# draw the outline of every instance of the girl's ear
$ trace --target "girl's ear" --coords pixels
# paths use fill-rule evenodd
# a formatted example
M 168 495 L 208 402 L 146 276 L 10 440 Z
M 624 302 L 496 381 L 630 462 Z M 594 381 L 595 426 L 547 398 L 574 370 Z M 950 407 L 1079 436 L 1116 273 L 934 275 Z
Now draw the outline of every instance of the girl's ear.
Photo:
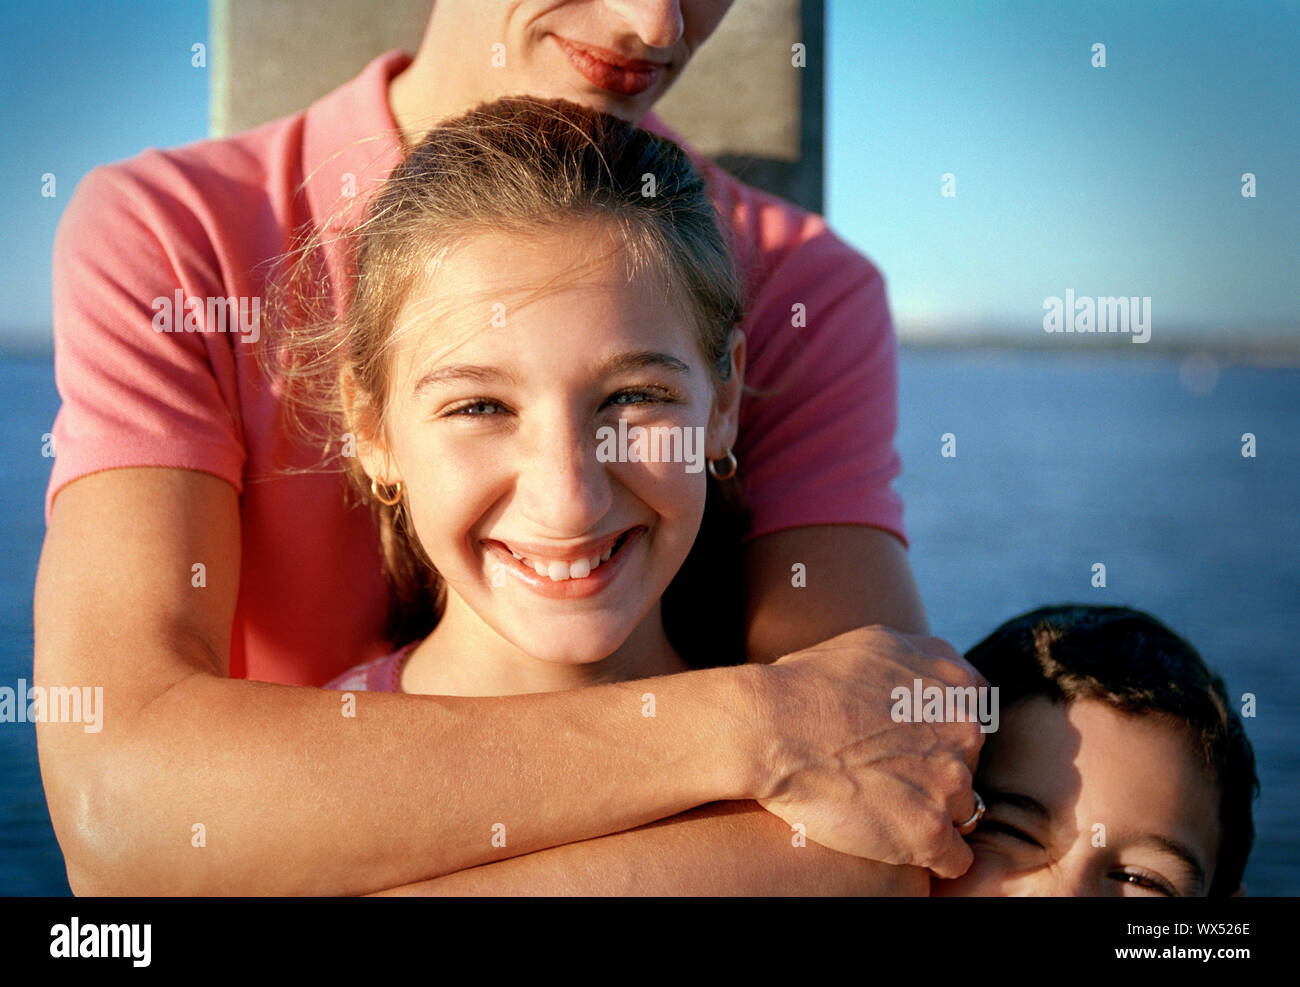
M 346 368 L 340 373 L 339 382 L 344 418 L 353 441 L 351 447 L 368 477 L 390 487 L 401 479 L 394 471 L 383 438 L 380 419 L 370 402 L 364 398 L 350 369 Z M 348 446 L 345 433 L 345 451 Z
M 731 333 L 729 344 L 732 371 L 730 377 L 716 387 L 714 404 L 710 419 L 706 447 L 707 456 L 713 459 L 723 458 L 728 450 L 734 449 L 738 435 L 740 403 L 743 391 L 746 348 L 746 338 L 743 330 L 735 329 Z

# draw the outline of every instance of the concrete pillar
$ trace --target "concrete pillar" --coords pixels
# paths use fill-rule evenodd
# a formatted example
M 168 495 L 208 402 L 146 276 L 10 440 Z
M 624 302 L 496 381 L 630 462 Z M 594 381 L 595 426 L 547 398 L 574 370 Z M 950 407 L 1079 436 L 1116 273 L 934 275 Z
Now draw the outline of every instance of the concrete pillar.
M 821 212 L 823 191 L 824 0 L 737 0 L 713 38 L 701 50 L 676 85 L 659 103 L 656 111 L 698 149 L 750 183 Z M 415 52 L 432 7 L 430 0 L 235 0 L 212 0 L 210 126 L 214 136 L 226 135 L 299 110 L 354 75 L 374 56 L 397 46 Z M 806 64 L 796 67 L 795 44 L 803 44 Z

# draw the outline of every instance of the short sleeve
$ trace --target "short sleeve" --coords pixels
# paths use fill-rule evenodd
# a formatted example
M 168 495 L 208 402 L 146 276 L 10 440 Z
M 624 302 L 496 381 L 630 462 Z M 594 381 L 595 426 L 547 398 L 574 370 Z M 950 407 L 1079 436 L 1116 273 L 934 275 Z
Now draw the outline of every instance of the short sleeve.
M 840 240 L 818 217 L 808 216 L 803 238 L 761 280 L 745 322 L 750 345 L 745 382 L 760 393 L 748 395 L 742 405 L 739 456 L 752 517 L 749 538 L 792 527 L 835 524 L 860 524 L 888 530 L 906 544 L 902 501 L 891 485 L 902 469 L 895 443 L 898 413 L 897 344 L 882 275 L 868 260 Z
M 53 428 L 55 459 L 46 496 L 46 519 L 59 489 L 79 477 L 109 468 L 147 466 L 186 468 L 213 473 L 240 489 L 245 453 L 240 425 L 235 362 L 228 334 L 160 330 L 154 321 L 164 302 L 223 295 L 208 233 L 185 201 L 184 190 L 162 180 L 151 179 L 147 154 L 142 165 L 116 164 L 93 169 L 78 186 L 58 225 L 52 263 L 55 372 L 61 403 Z

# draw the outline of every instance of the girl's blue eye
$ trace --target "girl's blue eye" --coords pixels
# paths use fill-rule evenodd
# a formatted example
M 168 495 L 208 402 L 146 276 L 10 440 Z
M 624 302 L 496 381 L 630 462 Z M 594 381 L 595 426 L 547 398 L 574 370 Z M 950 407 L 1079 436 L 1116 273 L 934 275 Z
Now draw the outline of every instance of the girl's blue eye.
M 618 405 L 657 403 L 669 400 L 668 393 L 657 389 L 640 389 L 620 391 L 610 397 L 608 403 Z M 634 400 L 621 400 L 626 398 Z
M 646 388 L 644 389 L 631 389 L 617 392 L 608 399 L 606 404 L 623 407 L 655 403 L 665 403 L 673 400 L 671 392 L 658 388 Z M 483 398 L 469 399 L 443 412 L 443 416 L 476 417 L 488 417 L 504 411 L 504 406 L 496 400 Z
M 468 417 L 476 417 L 483 416 L 501 408 L 497 402 L 485 399 L 475 399 L 448 410 L 445 414 L 452 415 L 460 415 Z M 489 409 L 485 413 L 484 409 Z

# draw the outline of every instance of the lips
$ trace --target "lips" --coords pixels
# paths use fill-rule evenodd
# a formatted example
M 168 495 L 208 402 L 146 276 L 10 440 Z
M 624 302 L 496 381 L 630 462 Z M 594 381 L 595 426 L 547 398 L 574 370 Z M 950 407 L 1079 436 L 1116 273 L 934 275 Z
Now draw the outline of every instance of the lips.
M 666 64 L 628 58 L 606 49 L 573 42 L 557 36 L 556 40 L 574 67 L 587 81 L 600 88 L 619 95 L 632 96 L 638 95 L 648 90 L 660 79 L 667 67 Z
M 502 541 L 492 542 L 510 553 L 523 566 L 531 568 L 539 576 L 557 583 L 571 579 L 580 580 L 588 578 L 619 552 L 635 529 L 628 529 L 620 533 L 580 548 L 577 552 L 572 550 L 561 552 L 530 544 Z

